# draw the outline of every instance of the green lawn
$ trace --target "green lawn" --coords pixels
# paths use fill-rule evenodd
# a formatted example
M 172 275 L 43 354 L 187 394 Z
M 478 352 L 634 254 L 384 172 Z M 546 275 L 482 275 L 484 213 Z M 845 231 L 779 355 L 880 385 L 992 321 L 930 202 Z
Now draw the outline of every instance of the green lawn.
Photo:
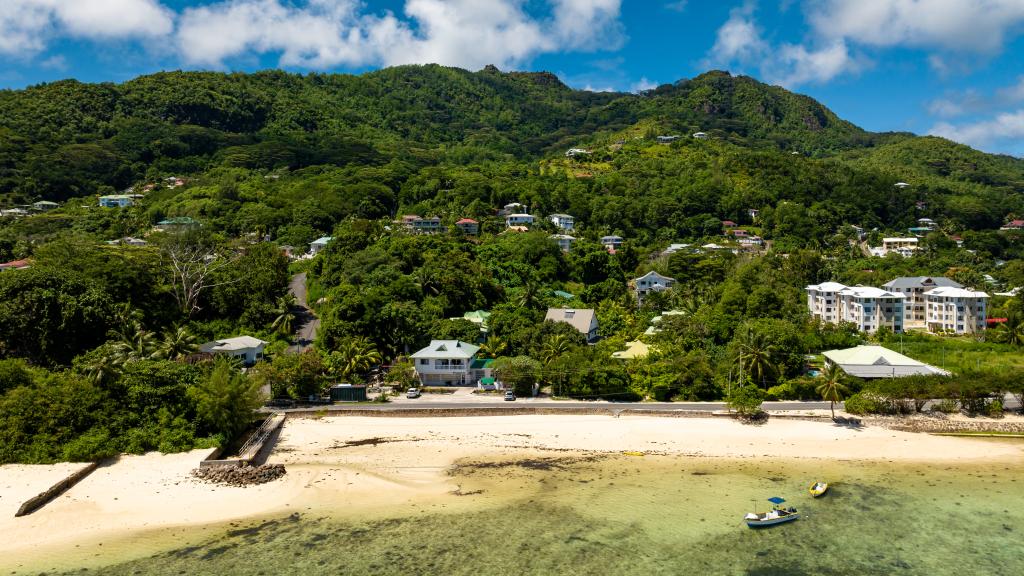
M 913 336 L 907 338 L 901 343 L 898 338 L 894 341 L 882 344 L 887 347 L 917 360 L 957 373 L 968 371 L 985 370 L 997 371 L 1012 370 L 1024 371 L 1024 349 L 1010 345 L 976 341 L 973 337 L 935 337 Z

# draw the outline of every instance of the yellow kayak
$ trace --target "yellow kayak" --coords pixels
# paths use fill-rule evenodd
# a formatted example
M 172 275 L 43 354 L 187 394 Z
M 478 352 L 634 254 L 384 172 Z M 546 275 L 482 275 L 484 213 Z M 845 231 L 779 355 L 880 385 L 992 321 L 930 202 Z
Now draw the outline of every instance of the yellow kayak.
M 828 491 L 829 487 L 828 483 L 822 482 L 814 482 L 809 488 L 809 492 L 812 497 L 817 498 L 822 496 Z

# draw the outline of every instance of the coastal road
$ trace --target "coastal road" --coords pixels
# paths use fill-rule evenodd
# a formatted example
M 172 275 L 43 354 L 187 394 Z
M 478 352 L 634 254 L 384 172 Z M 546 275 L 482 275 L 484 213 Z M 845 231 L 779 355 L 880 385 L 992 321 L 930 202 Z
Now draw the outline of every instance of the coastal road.
M 488 409 L 503 409 L 538 408 L 546 410 L 563 410 L 568 412 L 584 409 L 596 409 L 669 412 L 673 411 L 687 412 L 725 411 L 728 407 L 722 402 L 665 402 L 647 403 L 584 401 L 554 401 L 543 399 L 521 399 L 514 402 L 496 401 L 479 401 L 467 402 L 417 399 L 409 401 L 395 401 L 385 404 L 339 404 L 331 406 L 319 406 L 292 408 L 286 411 L 310 411 L 329 410 L 396 412 L 404 410 L 443 409 L 459 410 Z M 765 402 L 762 407 L 768 411 L 784 410 L 788 411 L 829 410 L 829 402 L 793 402 Z M 841 404 L 836 404 L 837 410 L 841 409 Z
M 294 353 L 300 353 L 311 347 L 316 338 L 317 332 L 320 324 L 320 320 L 312 309 L 308 306 L 306 285 L 307 273 L 303 272 L 295 275 L 291 279 L 289 286 L 289 292 L 296 298 L 296 306 L 295 313 L 297 326 L 293 346 L 289 347 L 288 351 Z

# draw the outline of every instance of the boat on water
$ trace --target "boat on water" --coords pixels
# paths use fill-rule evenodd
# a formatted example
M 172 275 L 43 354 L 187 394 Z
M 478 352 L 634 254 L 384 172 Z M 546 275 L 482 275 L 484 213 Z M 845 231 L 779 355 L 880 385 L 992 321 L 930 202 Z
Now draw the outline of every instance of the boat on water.
M 823 496 L 827 492 L 829 488 L 829 484 L 825 482 L 814 482 L 809 488 L 809 492 L 812 497 L 817 498 Z
M 799 513 L 794 507 L 789 507 L 783 508 L 781 505 L 786 501 L 779 497 L 773 497 L 768 499 L 773 505 L 771 510 L 763 513 L 757 513 L 755 504 L 755 512 L 749 513 L 743 518 L 749 528 L 767 527 L 792 521 L 799 518 Z

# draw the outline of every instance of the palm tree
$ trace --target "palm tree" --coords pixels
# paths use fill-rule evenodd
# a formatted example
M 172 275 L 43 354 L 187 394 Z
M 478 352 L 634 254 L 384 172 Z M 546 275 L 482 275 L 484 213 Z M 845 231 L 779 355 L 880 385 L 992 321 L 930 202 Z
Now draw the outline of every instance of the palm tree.
M 343 379 L 347 379 L 353 375 L 367 370 L 373 366 L 382 363 L 382 356 L 373 343 L 365 337 L 361 336 L 345 340 L 336 352 L 332 352 L 332 356 L 337 355 L 335 369 Z
M 191 354 L 198 349 L 198 345 L 197 338 L 184 326 L 179 326 L 174 329 L 165 333 L 164 337 L 157 351 L 157 357 L 169 360 L 178 360 Z
M 285 335 L 291 335 L 294 331 L 294 323 L 296 319 L 296 315 L 293 308 L 296 304 L 296 299 L 293 294 L 288 294 L 278 299 L 276 311 L 277 316 L 271 324 L 271 328 Z
M 1007 316 L 1005 321 L 995 330 L 995 335 L 998 340 L 1003 343 L 1019 346 L 1024 345 L 1024 315 L 1015 311 L 1011 311 Z
M 97 384 L 101 384 L 109 379 L 116 377 L 120 371 L 121 363 L 117 356 L 109 345 L 104 345 L 101 352 L 93 359 L 83 366 L 85 375 L 93 382 Z
M 767 387 L 767 382 L 778 373 L 775 357 L 777 352 L 775 345 L 768 343 L 764 335 L 748 328 L 741 333 L 737 353 L 737 359 L 741 373 L 745 371 L 752 381 L 760 383 L 763 387 Z
M 835 417 L 834 406 L 836 402 L 841 402 L 848 390 L 842 381 L 845 374 L 840 367 L 834 364 L 830 364 L 825 367 L 820 376 L 820 383 L 816 388 L 816 392 L 821 396 L 823 400 L 829 401 L 833 420 Z
M 568 338 L 565 334 L 556 334 L 545 340 L 541 354 L 541 359 L 545 367 L 549 365 L 555 360 L 571 350 L 571 344 Z
M 539 308 L 540 304 L 540 289 L 537 283 L 531 280 L 524 283 L 521 289 L 522 290 L 516 302 L 518 307 L 527 308 Z
M 503 354 L 507 348 L 507 343 L 497 336 L 495 335 L 489 335 L 485 343 L 480 346 L 480 354 L 489 358 L 496 358 Z
M 153 333 L 144 329 L 141 323 L 136 322 L 129 328 L 119 333 L 119 339 L 113 343 L 112 348 L 115 357 L 120 364 L 135 361 L 153 359 L 157 357 L 157 342 Z

